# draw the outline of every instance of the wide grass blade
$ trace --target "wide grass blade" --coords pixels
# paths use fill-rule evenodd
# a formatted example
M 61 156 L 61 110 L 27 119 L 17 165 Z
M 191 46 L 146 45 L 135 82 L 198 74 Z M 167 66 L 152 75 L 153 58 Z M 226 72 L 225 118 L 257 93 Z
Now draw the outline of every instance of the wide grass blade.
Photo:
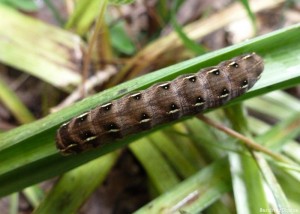
M 49 25 L 38 20 L 22 14 L 0 3 L 0 12 L 1 16 L 0 29 L 0 61 L 4 64 L 11 66 L 38 78 L 54 86 L 67 91 L 69 90 L 80 82 L 80 77 L 78 73 L 80 63 L 79 58 L 82 54 L 81 50 L 82 46 L 81 39 L 76 35 L 56 27 Z
M 231 104 L 275 90 L 294 86 L 300 82 L 300 67 L 298 60 L 300 53 L 300 45 L 299 41 L 300 29 L 300 23 L 293 26 L 226 48 L 171 66 L 127 82 L 85 99 L 75 104 L 49 116 L 33 123 L 19 127 L 6 133 L 0 135 L 0 182 L 2 186 L 0 190 L 0 195 L 5 195 L 67 171 L 124 145 L 139 137 L 145 136 L 148 132 L 140 133 L 132 137 L 127 138 L 119 142 L 109 144 L 102 148 L 74 156 L 62 157 L 55 148 L 54 138 L 56 130 L 59 125 L 73 117 L 91 109 L 98 105 L 102 104 L 119 97 L 126 93 L 146 88 L 156 82 L 160 81 L 169 80 L 181 74 L 186 73 L 195 72 L 201 68 L 217 64 L 221 61 L 243 53 L 255 51 L 265 59 L 265 70 L 260 81 L 249 92 L 229 104 Z M 23 175 L 21 180 L 18 175 Z
M 141 214 L 145 213 L 149 214 L 166 213 L 198 213 L 202 211 L 221 197 L 224 193 L 228 192 L 231 188 L 228 162 L 225 157 L 206 167 L 194 175 L 177 185 L 171 190 L 152 201 L 148 204 L 134 213 Z

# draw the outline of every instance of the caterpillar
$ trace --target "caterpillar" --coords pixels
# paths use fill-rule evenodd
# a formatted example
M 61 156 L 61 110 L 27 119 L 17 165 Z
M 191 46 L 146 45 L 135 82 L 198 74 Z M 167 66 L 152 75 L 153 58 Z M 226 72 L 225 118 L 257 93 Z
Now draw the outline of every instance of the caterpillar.
M 56 146 L 62 155 L 74 154 L 98 147 L 111 142 L 142 131 L 148 130 L 158 125 L 170 122 L 178 119 L 184 116 L 194 115 L 202 112 L 207 109 L 220 106 L 244 93 L 253 86 L 260 77 L 264 67 L 263 59 L 255 53 L 241 55 L 226 61 L 222 62 L 216 66 L 202 69 L 196 73 L 180 75 L 172 81 L 156 83 L 147 89 L 141 91 L 126 95 L 120 98 L 99 106 L 72 119 L 68 122 L 61 125 L 56 134 Z

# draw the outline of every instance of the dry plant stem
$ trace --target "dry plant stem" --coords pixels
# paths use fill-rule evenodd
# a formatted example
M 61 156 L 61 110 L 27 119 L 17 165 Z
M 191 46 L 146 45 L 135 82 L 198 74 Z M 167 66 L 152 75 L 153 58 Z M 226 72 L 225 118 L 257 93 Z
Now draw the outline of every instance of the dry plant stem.
M 86 94 L 85 88 L 84 85 L 86 84 L 84 84 L 87 78 L 91 59 L 92 51 L 97 38 L 99 32 L 101 28 L 103 22 L 107 1 L 104 0 L 102 4 L 101 2 L 100 8 L 101 9 L 99 13 L 98 20 L 97 20 L 94 32 L 92 35 L 90 42 L 89 42 L 87 51 L 84 57 L 83 67 L 82 78 L 82 84 L 81 91 L 83 98 Z
M 74 11 L 74 6 L 75 8 L 74 4 L 76 4 L 71 0 L 65 0 L 66 10 L 68 15 L 72 14 Z
M 130 79 L 134 77 L 138 74 L 144 69 L 155 63 L 156 60 L 160 59 L 163 54 L 175 52 L 173 51 L 183 46 L 182 42 L 176 33 L 173 32 L 168 35 L 159 39 L 152 43 L 147 46 L 134 56 L 121 71 L 108 85 L 108 87 L 115 85 L 127 79 Z M 242 18 L 247 17 L 247 14 L 240 2 L 236 2 L 229 6 L 223 10 L 203 20 L 201 19 L 192 23 L 188 25 L 183 29 L 189 38 L 196 40 L 198 40 L 211 33 L 233 22 Z M 263 1 L 255 0 L 250 0 L 249 3 L 253 12 L 256 13 L 265 9 L 269 8 L 273 8 L 284 2 L 284 0 L 267 0 Z M 171 53 L 170 55 L 172 58 L 173 56 Z
M 98 71 L 97 73 L 88 79 L 87 79 L 85 83 L 79 87 L 71 94 L 62 102 L 58 105 L 55 107 L 51 109 L 51 113 L 56 112 L 63 108 L 67 106 L 69 106 L 81 98 L 82 98 L 82 96 L 81 89 L 84 88 L 84 91 L 87 92 L 91 91 L 95 86 L 98 86 L 102 84 L 117 73 L 117 69 L 113 66 L 106 66 L 105 70 Z
M 283 162 L 287 162 L 284 157 L 280 156 L 282 155 L 277 154 L 266 148 L 257 143 L 251 139 L 250 139 L 239 133 L 220 124 L 219 124 L 205 116 L 200 114 L 201 115 L 197 115 L 197 117 L 206 123 L 216 128 L 221 131 L 222 131 L 231 136 L 238 139 L 246 145 L 251 148 L 255 150 L 260 151 L 268 155 L 274 159 Z

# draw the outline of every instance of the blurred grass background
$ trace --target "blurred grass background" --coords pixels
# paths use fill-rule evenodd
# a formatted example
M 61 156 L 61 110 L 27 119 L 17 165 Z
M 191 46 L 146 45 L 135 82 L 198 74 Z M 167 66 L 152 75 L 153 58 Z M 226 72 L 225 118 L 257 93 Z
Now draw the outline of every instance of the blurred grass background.
M 201 0 L 147 1 L 66 0 L 59 3 L 51 0 L 37 1 L 0 0 L 0 13 L 3 17 L 0 23 L 0 193 L 0 213 L 209 213 L 261 213 L 273 211 L 277 213 L 294 213 L 300 211 L 299 173 L 300 155 L 299 138 L 300 111 L 299 93 L 300 71 L 299 14 L 300 6 L 297 1 L 270 0 L 212 1 Z M 195 117 L 133 136 L 98 149 L 75 156 L 62 157 L 55 148 L 54 137 L 56 129 L 65 121 L 94 107 L 133 91 L 144 89 L 157 82 L 172 79 L 180 74 L 194 72 L 204 67 L 211 66 L 237 55 L 255 51 L 265 59 L 265 70 L 260 81 L 249 92 L 222 108 L 209 111 L 205 115 L 222 126 L 231 128 L 262 147 L 248 144 L 209 125 Z M 265 154 L 267 148 L 273 155 Z M 82 100 L 84 91 L 86 98 Z

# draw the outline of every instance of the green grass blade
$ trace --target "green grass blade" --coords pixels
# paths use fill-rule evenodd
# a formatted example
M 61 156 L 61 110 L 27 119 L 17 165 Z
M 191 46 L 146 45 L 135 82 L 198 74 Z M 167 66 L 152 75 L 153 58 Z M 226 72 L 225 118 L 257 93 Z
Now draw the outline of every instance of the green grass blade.
M 126 144 L 139 137 L 144 136 L 149 132 L 140 133 L 132 137 L 127 138 L 119 142 L 113 143 L 101 148 L 75 156 L 63 157 L 59 155 L 55 147 L 54 140 L 55 133 L 59 125 L 71 118 L 99 105 L 108 102 L 112 99 L 118 98 L 126 93 L 146 88 L 156 82 L 160 81 L 169 80 L 183 73 L 195 72 L 200 68 L 217 64 L 221 61 L 242 53 L 254 51 L 263 56 L 265 59 L 266 68 L 260 81 L 254 86 L 252 90 L 239 98 L 231 102 L 231 104 L 242 101 L 254 96 L 258 96 L 267 92 L 299 84 L 300 80 L 300 66 L 298 62 L 298 58 L 300 54 L 300 45 L 299 41 L 300 29 L 300 23 L 290 27 L 217 51 L 171 66 L 127 82 L 85 99 L 75 104 L 49 116 L 33 123 L 19 127 L 6 133 L 0 135 L 0 182 L 3 186 L 0 190 L 0 195 L 5 195 L 46 179 L 65 172 L 86 162 Z M 18 178 L 21 173 L 23 179 Z
M 32 207 L 36 208 L 40 203 L 43 198 L 44 198 L 45 194 L 43 190 L 38 185 L 34 185 L 34 186 L 27 187 L 27 188 L 22 191 L 22 192 L 26 198 L 30 203 Z
M 97 159 L 86 164 L 73 170 L 62 176 L 58 182 L 54 187 L 44 199 L 37 209 L 32 213 L 36 214 L 53 213 L 67 214 L 72 213 L 76 213 L 90 195 L 99 185 L 106 177 L 117 160 L 118 156 L 118 153 L 114 152 Z
M 129 147 L 138 160 L 142 164 L 155 188 L 159 193 L 165 192 L 179 182 L 179 179 L 174 171 L 162 155 L 152 144 L 148 139 L 144 138 L 137 141 L 130 145 Z
M 4 105 L 8 106 L 7 107 L 12 113 L 18 121 L 22 124 L 23 123 L 27 123 L 32 122 L 36 119 L 34 117 L 24 104 L 21 101 L 15 93 L 9 88 L 7 84 L 5 84 L 0 78 L 0 99 Z
M 174 29 L 177 34 L 183 43 L 185 47 L 192 51 L 193 52 L 197 55 L 200 55 L 205 53 L 206 51 L 201 45 L 189 38 L 187 34 L 184 32 L 183 28 L 177 21 L 176 16 L 177 10 L 182 1 L 178 0 L 177 0 L 172 4 L 174 4 L 171 13 L 171 22 Z
M 72 29 L 80 35 L 85 35 L 88 31 L 95 20 L 97 20 L 97 17 L 100 11 L 104 9 L 104 12 L 106 8 L 102 7 L 106 7 L 108 0 L 92 0 L 88 1 L 82 0 L 80 0 L 76 2 L 76 6 L 75 11 L 74 11 L 66 24 L 66 28 L 68 29 Z
M 0 12 L 2 19 L 0 23 L 0 61 L 4 64 L 9 65 L 38 78 L 52 85 L 65 90 L 70 90 L 71 86 L 77 85 L 80 81 L 80 77 L 77 72 L 79 68 L 77 56 L 82 54 L 81 51 L 81 39 L 76 35 L 56 27 L 49 25 L 25 15 L 24 15 L 17 11 L 0 4 Z
M 139 214 L 176 213 L 199 213 L 221 197 L 223 193 L 230 191 L 231 188 L 228 161 L 223 158 L 206 167 L 194 175 L 190 177 L 176 186 L 166 193 L 158 197 L 142 208 L 135 212 L 135 214 Z
M 10 203 L 9 214 L 17 214 L 18 212 L 19 197 L 19 193 L 14 193 L 9 196 Z
M 266 182 L 268 185 L 271 191 L 272 192 L 276 202 L 276 210 L 279 210 L 279 213 L 290 213 L 288 210 L 289 206 L 288 201 L 281 187 L 275 177 L 271 169 L 265 159 L 261 154 L 257 153 L 255 153 L 255 156 L 258 164 L 261 170 Z
M 176 147 L 176 144 L 169 139 L 161 132 L 155 132 L 149 136 L 150 139 L 154 144 L 164 155 L 168 160 L 175 170 L 180 176 L 184 178 L 188 177 L 193 174 L 197 171 L 197 169 L 193 164 L 189 163 L 187 159 L 183 156 L 183 154 L 180 149 Z
M 247 149 L 244 146 L 243 150 L 243 154 L 229 152 L 229 158 L 231 173 L 233 185 L 233 189 L 237 211 L 237 213 L 257 213 L 261 208 L 265 209 L 269 208 L 268 205 L 265 192 L 263 188 L 263 180 L 258 167 L 255 160 L 251 156 L 247 155 L 248 153 Z M 251 138 L 251 137 L 247 122 L 246 117 L 243 112 L 242 106 L 238 104 L 238 105 L 226 109 L 226 112 L 229 118 L 234 129 L 248 137 Z
M 252 11 L 250 7 L 249 2 L 248 0 L 240 0 L 240 1 L 243 5 L 245 9 L 246 10 L 249 17 L 252 23 L 255 34 L 255 35 L 257 34 L 257 30 L 256 17 L 254 13 Z

